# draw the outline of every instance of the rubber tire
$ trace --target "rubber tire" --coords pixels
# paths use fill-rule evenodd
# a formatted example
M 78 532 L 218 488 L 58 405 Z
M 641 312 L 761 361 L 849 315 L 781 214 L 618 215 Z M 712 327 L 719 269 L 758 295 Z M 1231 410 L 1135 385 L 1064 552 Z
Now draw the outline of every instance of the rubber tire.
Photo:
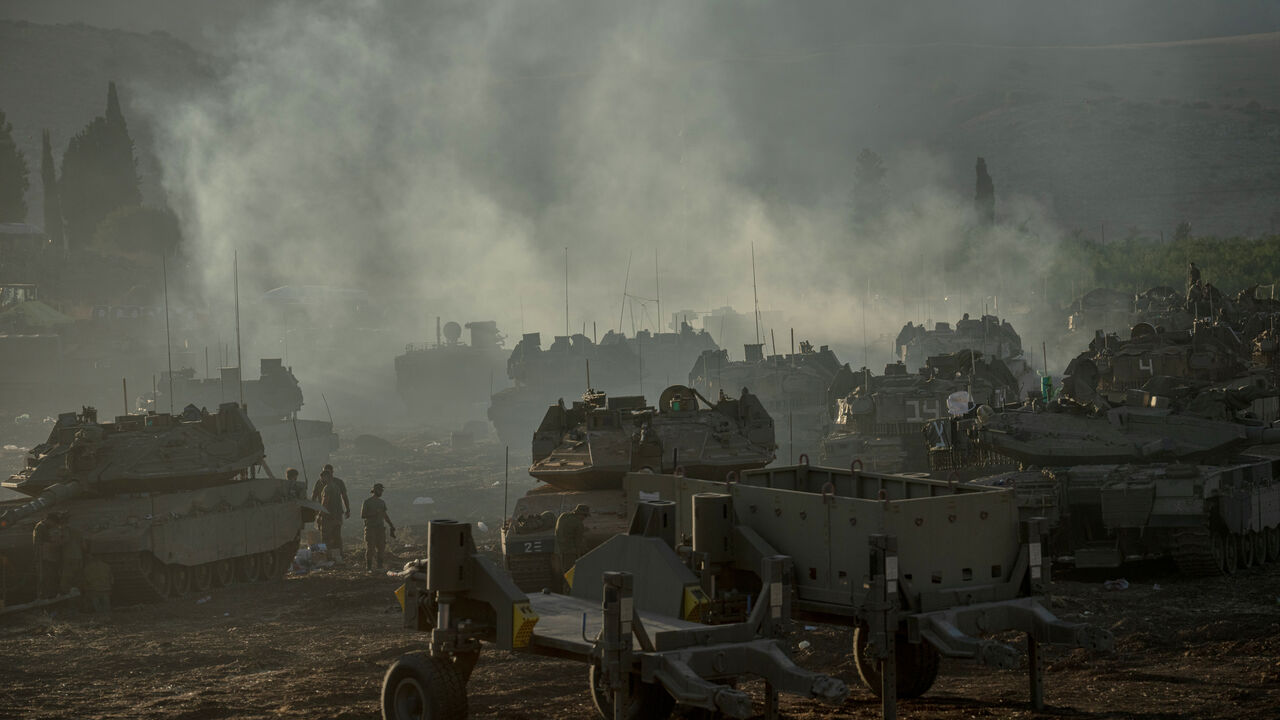
M 1238 545 L 1239 566 L 1243 569 L 1248 569 L 1254 566 L 1255 562 L 1253 544 L 1247 533 L 1233 535 Z
M 468 714 L 468 705 L 464 681 L 449 660 L 433 657 L 421 651 L 403 655 L 391 665 L 384 677 L 381 692 L 382 720 L 465 720 Z
M 630 697 L 631 703 L 626 715 L 627 720 L 665 720 L 671 716 L 675 709 L 675 699 L 658 683 L 641 682 L 635 673 L 631 677 Z M 601 720 L 613 720 L 612 696 L 597 684 L 601 671 L 598 662 L 592 662 L 589 667 L 588 680 L 593 704 Z
M 236 558 L 235 562 L 236 568 L 236 575 L 241 582 L 250 583 L 258 582 L 261 578 L 261 564 L 259 554 L 253 554 Z
M 215 586 L 220 587 L 227 587 L 236 583 L 236 562 L 230 559 L 223 559 L 211 563 L 212 579 Z
M 936 649 L 926 641 L 916 644 L 908 642 L 904 634 L 897 632 L 895 649 L 896 661 L 897 694 L 899 699 L 912 699 L 920 697 L 932 687 L 938 675 L 940 663 L 940 656 Z M 855 664 L 860 678 L 875 697 L 880 698 L 881 677 L 877 660 L 866 657 L 869 631 L 864 625 L 855 628 L 853 643 Z
M 213 585 L 214 572 L 212 563 L 206 563 L 190 569 L 191 585 L 191 590 L 198 594 L 202 594 L 208 591 Z
M 167 566 L 171 597 L 185 597 L 190 590 L 190 585 L 191 573 L 190 568 L 182 565 L 175 564 Z
M 1269 562 L 1280 562 L 1280 527 L 1274 527 L 1265 529 L 1267 550 L 1267 558 Z
M 1255 565 L 1261 566 L 1267 563 L 1267 544 L 1265 536 L 1265 531 L 1250 531 L 1246 537 L 1248 542 L 1252 543 L 1253 547 L 1253 555 Z

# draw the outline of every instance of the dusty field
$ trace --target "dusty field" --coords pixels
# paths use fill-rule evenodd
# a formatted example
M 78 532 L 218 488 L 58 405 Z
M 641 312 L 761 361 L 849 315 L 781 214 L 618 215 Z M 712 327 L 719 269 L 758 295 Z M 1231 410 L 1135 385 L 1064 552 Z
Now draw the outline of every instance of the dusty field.
M 341 566 L 277 582 L 216 590 L 205 603 L 195 596 L 153 605 L 118 608 L 110 620 L 98 621 L 68 609 L 49 614 L 32 613 L 0 621 L 0 718 L 377 718 L 381 676 L 395 656 L 421 647 L 422 638 L 400 629 L 394 578 L 366 575 L 351 555 Z M 1076 574 L 1055 584 L 1057 614 L 1111 628 L 1119 637 L 1118 652 L 1106 657 L 1051 649 L 1046 687 L 1048 716 L 1147 718 L 1275 718 L 1280 716 L 1280 566 L 1274 565 L 1229 578 L 1179 582 L 1160 565 L 1125 570 L 1132 587 L 1119 593 L 1102 590 L 1101 578 Z M 362 454 L 349 445 L 334 459 L 357 504 L 375 478 L 388 483 L 403 525 L 437 515 L 452 515 L 497 527 L 501 501 L 502 448 L 489 445 L 455 451 L 443 446 Z M 592 718 L 583 666 L 494 651 L 485 653 L 469 686 L 473 718 Z M 941 678 L 926 698 L 902 705 L 903 718 L 1036 718 L 1026 705 L 1025 674 L 945 661 Z M 812 646 L 795 656 L 806 667 L 828 669 L 856 687 L 856 673 L 844 653 L 850 634 L 844 628 L 798 629 L 789 646 L 808 640 Z M 786 698 L 784 712 L 792 718 L 878 717 L 878 703 L 859 685 L 844 707 L 830 708 Z M 529 482 L 512 471 L 512 500 Z M 407 559 L 422 549 L 400 545 L 397 551 Z M 348 552 L 359 549 L 351 522 Z M 431 496 L 430 509 L 411 500 Z M 396 445 L 418 443 L 422 439 L 402 437 Z

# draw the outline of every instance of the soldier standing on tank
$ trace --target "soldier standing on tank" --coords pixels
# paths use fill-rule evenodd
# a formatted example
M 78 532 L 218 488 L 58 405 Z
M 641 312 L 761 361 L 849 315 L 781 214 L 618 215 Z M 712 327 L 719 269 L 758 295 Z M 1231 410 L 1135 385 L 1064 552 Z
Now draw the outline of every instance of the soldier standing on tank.
M 317 526 L 321 530 L 323 541 L 329 549 L 337 551 L 340 558 L 342 547 L 342 527 L 344 518 L 350 518 L 350 505 L 345 484 L 342 480 L 334 475 L 334 470 L 332 464 L 326 464 L 323 469 L 312 494 L 312 499 L 320 502 L 326 510 L 317 517 Z
M 388 515 L 386 503 L 382 498 L 384 487 L 381 483 L 375 483 L 371 490 L 372 497 L 367 498 L 362 504 L 361 515 L 364 525 L 366 571 L 373 571 L 376 558 L 376 568 L 384 569 L 383 559 L 386 543 L 386 530 L 383 523 L 389 528 L 391 537 L 395 538 L 395 527 Z
M 54 511 L 36 524 L 33 531 L 33 541 L 35 558 L 37 599 L 56 597 L 61 574 L 60 568 L 62 545 L 64 537 L 60 514 Z
M 92 612 L 97 615 L 110 616 L 110 597 L 114 579 L 110 565 L 96 556 L 88 553 L 86 546 L 85 551 L 86 559 L 82 574 L 82 588 Z
M 1188 271 L 1188 287 L 1194 287 L 1200 282 L 1201 276 L 1201 272 L 1194 262 L 1189 262 Z
M 561 577 L 573 567 L 577 560 L 585 551 L 585 526 L 584 522 L 590 511 L 587 505 L 579 504 L 572 511 L 561 514 L 555 524 L 554 540 L 555 544 L 556 573 Z

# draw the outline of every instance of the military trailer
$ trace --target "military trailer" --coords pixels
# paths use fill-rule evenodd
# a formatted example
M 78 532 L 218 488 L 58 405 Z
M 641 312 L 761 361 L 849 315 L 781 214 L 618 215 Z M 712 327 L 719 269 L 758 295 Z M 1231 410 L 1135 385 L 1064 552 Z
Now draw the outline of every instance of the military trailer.
M 587 665 L 586 683 L 601 719 L 663 720 L 679 705 L 732 718 L 754 717 L 752 697 L 733 685 L 739 677 L 754 676 L 766 680 L 765 718 L 777 719 L 778 692 L 786 692 L 841 705 L 849 691 L 841 680 L 800 668 L 789 659 L 776 638 L 788 627 L 790 599 L 788 558 L 767 556 L 757 571 L 764 580 L 751 611 L 739 622 L 711 626 L 701 623 L 708 600 L 696 576 L 676 551 L 672 503 L 640 503 L 628 533 L 615 536 L 578 560 L 571 593 L 523 593 L 497 565 L 477 552 L 469 525 L 441 519 L 429 524 L 427 558 L 411 564 L 399 591 L 405 628 L 430 633 L 426 651 L 404 654 L 386 671 L 380 700 L 384 720 L 460 720 L 468 715 L 467 684 L 484 642 L 505 650 L 571 660 Z
M 1043 706 L 1041 643 L 1105 650 L 1113 647 L 1113 638 L 1105 631 L 1058 620 L 1040 601 L 1050 577 L 1042 552 L 1042 521 L 1022 522 L 1013 492 L 904 476 L 802 465 L 746 471 L 737 482 L 719 483 L 676 476 L 635 473 L 626 478 L 628 497 L 636 502 L 672 499 L 679 509 L 675 532 L 689 541 L 693 562 L 714 609 L 730 615 L 736 596 L 753 593 L 761 579 L 749 577 L 763 557 L 784 554 L 792 558 L 792 613 L 798 618 L 854 627 L 853 655 L 862 680 L 884 701 L 886 717 L 891 715 L 897 698 L 917 697 L 929 689 L 937 676 L 939 656 L 970 659 L 992 667 L 1018 667 L 1020 654 L 1002 642 L 977 636 L 1010 631 L 1026 633 L 1033 706 Z

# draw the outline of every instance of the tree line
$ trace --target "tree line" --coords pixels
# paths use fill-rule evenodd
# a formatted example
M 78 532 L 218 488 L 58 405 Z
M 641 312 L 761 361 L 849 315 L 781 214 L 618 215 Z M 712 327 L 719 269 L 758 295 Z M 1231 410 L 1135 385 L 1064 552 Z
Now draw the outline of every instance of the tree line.
M 115 249 L 127 252 L 170 253 L 180 244 L 181 236 L 176 216 L 168 208 L 143 205 L 134 144 L 122 111 L 115 82 L 108 83 L 105 113 L 96 117 L 70 139 L 62 155 L 60 168 L 56 167 L 50 130 L 43 129 L 39 179 L 43 193 L 43 220 L 45 234 L 53 246 L 71 252 L 93 249 Z M 0 109 L 0 222 L 24 222 L 29 211 L 25 196 L 30 187 L 30 166 L 13 139 L 12 126 Z

